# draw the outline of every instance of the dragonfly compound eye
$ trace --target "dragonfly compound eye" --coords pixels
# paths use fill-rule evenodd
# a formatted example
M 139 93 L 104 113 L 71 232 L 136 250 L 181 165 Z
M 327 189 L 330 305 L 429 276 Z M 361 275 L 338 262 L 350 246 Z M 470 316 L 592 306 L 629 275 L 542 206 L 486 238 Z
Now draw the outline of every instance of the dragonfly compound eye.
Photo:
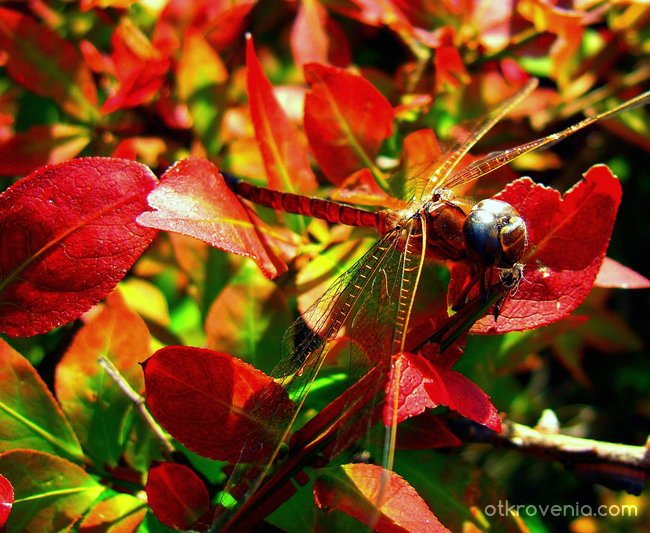
M 479 262 L 486 266 L 511 267 L 521 259 L 524 253 L 527 242 L 527 232 L 525 223 L 516 210 L 509 204 L 498 200 L 488 199 L 480 202 L 472 208 L 463 225 L 463 235 L 466 251 L 469 259 Z

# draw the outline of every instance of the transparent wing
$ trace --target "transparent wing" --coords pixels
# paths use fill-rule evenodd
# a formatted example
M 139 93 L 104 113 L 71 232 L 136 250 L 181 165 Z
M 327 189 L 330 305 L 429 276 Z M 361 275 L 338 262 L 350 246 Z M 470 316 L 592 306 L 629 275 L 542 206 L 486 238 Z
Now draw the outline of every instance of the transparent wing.
M 401 227 L 386 234 L 352 267 L 335 281 L 321 298 L 304 313 L 304 318 L 298 320 L 285 334 L 285 354 L 272 374 L 288 393 L 297 407 L 290 417 L 286 413 L 270 411 L 265 405 L 264 412 L 271 425 L 276 424 L 277 444 L 273 453 L 260 464 L 237 466 L 226 488 L 242 504 L 259 488 L 270 470 L 289 434 L 308 393 L 330 350 L 343 337 L 351 340 L 360 348 L 350 369 L 350 385 L 403 346 L 404 338 L 424 256 L 422 222 L 419 216 L 414 216 Z M 358 423 L 362 414 L 346 419 L 347 429 Z M 251 449 L 258 445 L 252 438 L 250 445 Z M 383 389 L 384 383 L 375 383 L 376 387 Z M 248 442 L 242 455 L 247 455 Z M 255 417 L 255 407 L 250 415 Z
M 476 179 L 509 163 L 520 156 L 543 147 L 549 147 L 578 131 L 600 120 L 610 118 L 622 112 L 644 105 L 650 101 L 650 90 L 610 110 L 585 119 L 557 133 L 502 151 L 492 153 L 468 166 L 446 180 L 443 186 L 447 188 L 452 188 Z
M 532 78 L 512 96 L 504 101 L 493 111 L 480 120 L 460 145 L 447 154 L 442 161 L 431 170 L 429 176 L 422 176 L 418 179 L 426 178 L 426 184 L 421 189 L 420 200 L 427 199 L 439 188 L 451 188 L 448 179 L 459 162 L 484 135 L 498 122 L 523 100 L 534 91 L 538 84 L 537 80 Z

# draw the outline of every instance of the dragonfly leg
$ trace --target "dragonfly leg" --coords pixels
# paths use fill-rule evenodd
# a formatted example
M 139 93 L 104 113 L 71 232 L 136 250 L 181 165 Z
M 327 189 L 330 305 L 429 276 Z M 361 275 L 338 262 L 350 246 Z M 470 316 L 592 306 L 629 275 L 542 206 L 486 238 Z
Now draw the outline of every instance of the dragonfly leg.
M 516 263 L 512 268 L 504 269 L 501 270 L 499 280 L 499 284 L 503 289 L 504 291 L 502 295 L 497 301 L 494 306 L 493 313 L 495 321 L 496 321 L 504 305 L 508 299 L 516 290 L 523 275 L 523 264 Z
M 479 291 L 480 296 L 483 303 L 487 301 L 489 296 L 492 283 L 492 268 L 487 268 L 481 265 L 479 268 L 479 280 L 480 284 Z
M 471 264 L 472 272 L 470 278 L 452 304 L 451 308 L 455 312 L 459 311 L 462 307 L 466 305 L 469 299 L 469 294 L 472 289 L 483 275 L 480 273 L 481 268 L 474 264 Z

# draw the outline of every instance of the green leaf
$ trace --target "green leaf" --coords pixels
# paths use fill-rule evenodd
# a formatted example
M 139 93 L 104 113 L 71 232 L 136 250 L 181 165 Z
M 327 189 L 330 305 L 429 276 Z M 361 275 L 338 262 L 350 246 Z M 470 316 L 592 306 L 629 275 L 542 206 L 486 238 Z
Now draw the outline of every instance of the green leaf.
M 13 450 L 0 455 L 0 469 L 13 485 L 15 492 L 15 502 L 7 523 L 7 531 L 17 531 L 52 532 L 66 530 L 79 516 L 85 512 L 105 489 L 80 467 L 62 458 L 34 450 Z
M 84 458 L 79 441 L 73 430 L 56 401 L 36 371 L 23 356 L 14 350 L 5 342 L 0 340 L 0 418 L 0 452 L 18 448 L 28 448 L 66 457 L 76 462 L 82 462 Z

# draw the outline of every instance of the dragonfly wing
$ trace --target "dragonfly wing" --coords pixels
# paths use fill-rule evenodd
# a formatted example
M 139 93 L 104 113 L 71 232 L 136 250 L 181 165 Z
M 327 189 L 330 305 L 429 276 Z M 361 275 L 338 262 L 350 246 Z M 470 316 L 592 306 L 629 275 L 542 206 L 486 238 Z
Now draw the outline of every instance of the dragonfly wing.
M 423 258 L 423 230 L 420 217 L 415 216 L 384 236 L 357 262 L 334 282 L 322 297 L 307 310 L 285 335 L 285 354 L 272 373 L 294 401 L 295 411 L 289 415 L 285 412 L 275 412 L 266 405 L 263 410 L 271 426 L 277 423 L 277 445 L 273 453 L 260 463 L 253 465 L 240 464 L 235 469 L 225 489 L 240 500 L 240 505 L 261 486 L 289 435 L 312 385 L 332 347 L 344 336 L 360 348 L 350 369 L 350 385 L 376 365 L 383 362 L 403 344 L 403 340 Z M 361 416 L 346 418 L 344 431 L 348 431 L 353 424 L 358 424 Z M 250 447 L 256 446 L 255 436 L 252 436 Z M 384 382 L 375 384 L 378 390 L 384 387 Z M 255 407 L 250 415 L 255 417 Z
M 483 136 L 498 122 L 537 88 L 538 81 L 533 77 L 512 96 L 500 104 L 497 108 L 480 120 L 476 126 L 470 131 L 465 139 L 454 149 L 446 155 L 440 164 L 436 166 L 427 178 L 427 183 L 421 188 L 422 192 L 421 200 L 428 199 L 438 188 L 452 188 L 447 180 L 460 161 Z
M 580 130 L 600 120 L 610 118 L 622 112 L 647 104 L 650 100 L 650 90 L 610 110 L 587 118 L 561 131 L 533 141 L 502 151 L 492 153 L 468 166 L 449 178 L 443 187 L 453 188 L 476 179 L 505 165 L 525 154 L 543 147 L 547 148 Z

